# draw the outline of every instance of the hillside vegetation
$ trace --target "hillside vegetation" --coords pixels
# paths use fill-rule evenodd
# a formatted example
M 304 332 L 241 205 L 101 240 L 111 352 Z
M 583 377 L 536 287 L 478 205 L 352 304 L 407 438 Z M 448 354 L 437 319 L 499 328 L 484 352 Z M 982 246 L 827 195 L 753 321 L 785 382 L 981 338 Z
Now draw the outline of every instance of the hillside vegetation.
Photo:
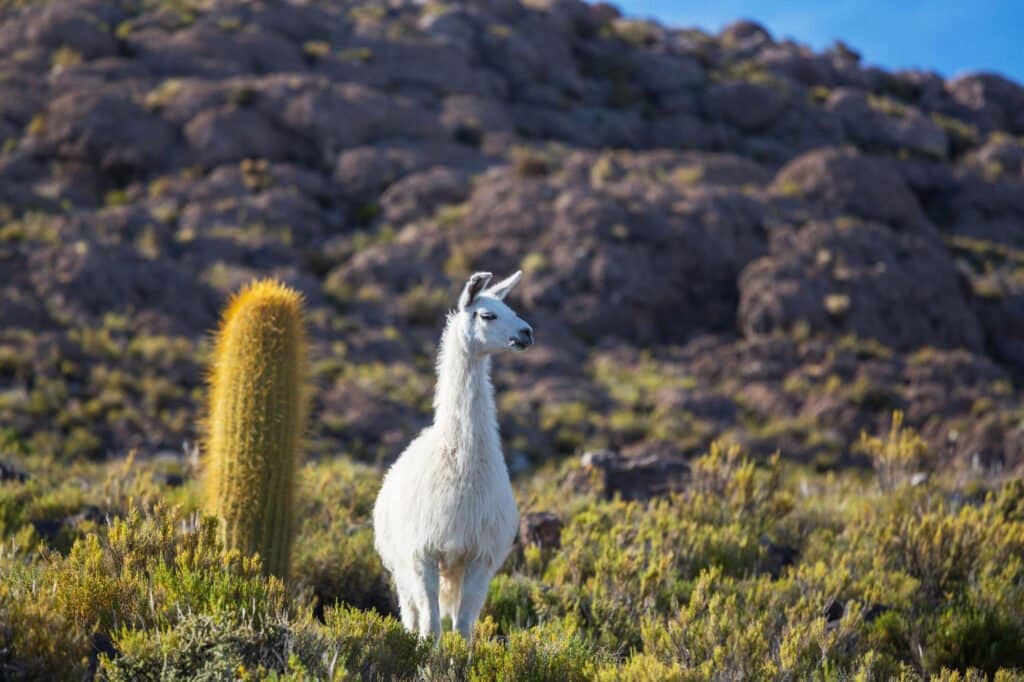
M 402 630 L 373 543 L 368 519 L 379 482 L 378 471 L 341 459 L 306 466 L 299 491 L 301 524 L 289 587 L 265 577 L 256 561 L 219 549 L 214 523 L 195 514 L 194 482 L 172 488 L 160 483 L 149 464 L 133 461 L 48 472 L 0 487 L 0 530 L 6 535 L 0 560 L 0 668 L 7 679 L 67 678 L 98 672 L 100 679 L 468 679 L 491 680 L 916 679 L 1024 679 L 1024 486 L 1016 479 L 992 491 L 948 481 L 911 485 L 908 466 L 921 454 L 917 435 L 899 430 L 864 444 L 885 476 L 812 474 L 774 458 L 757 466 L 736 448 L 720 446 L 693 460 L 685 491 L 646 501 L 607 500 L 598 486 L 579 484 L 577 464 L 549 470 L 523 481 L 518 494 L 524 511 L 543 509 L 565 519 L 559 537 L 519 545 L 493 584 L 472 651 L 453 633 L 436 649 Z M 66 514 L 57 524 L 34 521 Z
M 743 20 L 714 33 L 625 18 L 610 4 L 567 1 L 0 0 L 0 679 L 638 679 L 1020 679 L 1024 672 L 1024 201 L 1024 87 L 997 75 L 883 71 L 840 42 L 820 54 Z M 367 519 L 383 469 L 431 418 L 434 352 L 444 317 L 469 272 L 526 273 L 510 303 L 537 331 L 536 347 L 494 363 L 505 455 L 527 520 L 522 540 L 493 586 L 473 651 L 451 636 L 436 650 L 401 632 Z M 258 561 L 223 549 L 201 508 L 196 455 L 213 330 L 228 295 L 256 277 L 275 277 L 304 294 L 310 349 L 311 405 L 290 580 L 267 579 Z

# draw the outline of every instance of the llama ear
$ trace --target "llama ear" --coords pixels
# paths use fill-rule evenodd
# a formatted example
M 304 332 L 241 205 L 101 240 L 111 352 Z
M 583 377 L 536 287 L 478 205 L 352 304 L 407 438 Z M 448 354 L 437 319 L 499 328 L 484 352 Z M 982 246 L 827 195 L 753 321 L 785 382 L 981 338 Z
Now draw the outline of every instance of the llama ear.
M 470 277 L 465 286 L 460 296 L 458 305 L 460 310 L 465 310 L 468 306 L 472 304 L 477 297 L 484 289 L 492 278 L 492 274 L 488 272 L 477 272 Z
M 487 292 L 500 300 L 503 300 L 518 283 L 522 276 L 522 270 L 518 270 L 512 275 L 491 287 Z

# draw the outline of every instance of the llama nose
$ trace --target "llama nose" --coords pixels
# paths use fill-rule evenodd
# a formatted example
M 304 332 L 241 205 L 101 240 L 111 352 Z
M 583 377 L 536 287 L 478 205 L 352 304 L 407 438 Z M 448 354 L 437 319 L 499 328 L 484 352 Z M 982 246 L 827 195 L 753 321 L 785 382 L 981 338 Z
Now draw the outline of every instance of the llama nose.
M 532 345 L 533 341 L 533 330 L 529 327 L 523 327 L 519 332 L 520 341 L 527 345 Z

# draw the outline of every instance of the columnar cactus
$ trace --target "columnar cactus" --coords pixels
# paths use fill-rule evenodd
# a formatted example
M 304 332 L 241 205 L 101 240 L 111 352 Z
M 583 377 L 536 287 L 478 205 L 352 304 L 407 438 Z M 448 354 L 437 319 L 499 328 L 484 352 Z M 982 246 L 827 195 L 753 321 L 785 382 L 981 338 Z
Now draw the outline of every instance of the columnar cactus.
M 277 281 L 264 280 L 251 283 L 233 298 L 225 312 L 218 334 L 209 376 L 209 407 L 204 473 L 204 494 L 207 511 L 219 518 L 222 538 L 226 546 L 250 554 L 260 553 L 266 573 L 287 577 L 292 533 L 294 487 L 307 415 L 308 393 L 306 382 L 307 355 L 301 294 Z

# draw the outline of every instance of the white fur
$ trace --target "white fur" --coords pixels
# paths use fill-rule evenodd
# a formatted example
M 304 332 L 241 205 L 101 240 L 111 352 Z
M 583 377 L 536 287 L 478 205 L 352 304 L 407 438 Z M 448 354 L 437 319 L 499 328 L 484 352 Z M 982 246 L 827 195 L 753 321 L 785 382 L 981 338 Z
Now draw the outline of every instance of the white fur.
M 476 273 L 466 284 L 456 310 L 449 313 L 438 353 L 434 422 L 416 437 L 386 474 L 374 508 L 375 546 L 396 585 L 403 624 L 426 637 L 439 637 L 443 615 L 450 615 L 454 627 L 469 641 L 492 578 L 511 549 L 518 523 L 518 513 L 500 443 L 490 371 L 491 355 L 513 348 L 512 339 L 533 339 L 529 326 L 501 301 L 522 276 L 520 272 L 486 290 L 490 273 Z

